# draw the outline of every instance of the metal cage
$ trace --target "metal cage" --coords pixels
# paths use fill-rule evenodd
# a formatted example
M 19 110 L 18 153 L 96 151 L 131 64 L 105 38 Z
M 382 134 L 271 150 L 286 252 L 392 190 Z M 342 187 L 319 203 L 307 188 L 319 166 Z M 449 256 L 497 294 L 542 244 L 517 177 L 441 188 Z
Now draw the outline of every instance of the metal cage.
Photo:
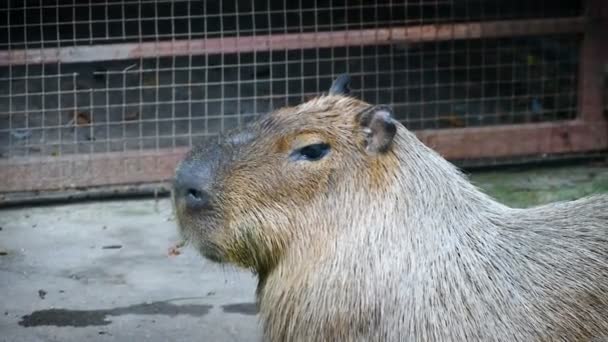
M 326 91 L 335 75 L 347 72 L 352 75 L 354 95 L 370 102 L 393 105 L 397 118 L 416 133 L 422 141 L 452 161 L 510 160 L 595 152 L 608 149 L 608 127 L 604 113 L 604 66 L 608 61 L 608 7 L 602 0 L 575 1 L 437 0 L 391 1 L 306 1 L 90 0 L 7 0 L 0 10 L 0 180 L 0 203 L 19 193 L 62 192 L 162 182 L 169 180 L 179 159 L 198 140 L 241 125 L 263 113 L 282 106 L 293 105 Z

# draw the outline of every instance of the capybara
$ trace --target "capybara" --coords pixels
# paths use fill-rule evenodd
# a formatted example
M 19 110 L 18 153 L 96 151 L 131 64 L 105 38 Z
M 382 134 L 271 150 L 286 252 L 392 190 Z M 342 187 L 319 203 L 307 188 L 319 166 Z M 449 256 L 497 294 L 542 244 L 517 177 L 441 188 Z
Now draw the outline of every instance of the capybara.
M 445 160 L 394 119 L 390 106 L 368 104 L 348 94 L 348 75 L 337 77 L 328 93 L 297 106 L 279 109 L 242 128 L 192 150 L 176 169 L 173 196 L 180 233 L 208 259 L 251 269 L 260 278 L 256 294 L 266 341 L 608 341 L 608 194 L 522 209 L 505 206 L 477 189 L 456 166 Z

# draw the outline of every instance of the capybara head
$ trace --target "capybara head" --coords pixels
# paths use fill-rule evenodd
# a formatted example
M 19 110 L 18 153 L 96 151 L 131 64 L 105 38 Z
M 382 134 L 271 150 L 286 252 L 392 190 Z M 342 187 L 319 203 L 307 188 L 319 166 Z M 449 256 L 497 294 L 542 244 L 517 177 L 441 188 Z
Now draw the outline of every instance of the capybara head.
M 369 192 L 371 184 L 381 184 L 389 174 L 387 164 L 392 162 L 391 150 L 398 124 L 392 117 L 390 107 L 372 105 L 348 96 L 349 77 L 343 74 L 334 81 L 328 94 L 294 107 L 282 108 L 266 115 L 242 129 L 227 134 L 216 141 L 206 143 L 192 149 L 176 170 L 173 197 L 180 230 L 185 240 L 194 244 L 205 257 L 214 261 L 231 263 L 263 273 L 273 268 L 295 239 L 302 243 L 314 238 L 315 217 L 331 218 L 333 213 L 353 204 L 353 192 Z M 352 196 L 343 196 L 348 191 Z

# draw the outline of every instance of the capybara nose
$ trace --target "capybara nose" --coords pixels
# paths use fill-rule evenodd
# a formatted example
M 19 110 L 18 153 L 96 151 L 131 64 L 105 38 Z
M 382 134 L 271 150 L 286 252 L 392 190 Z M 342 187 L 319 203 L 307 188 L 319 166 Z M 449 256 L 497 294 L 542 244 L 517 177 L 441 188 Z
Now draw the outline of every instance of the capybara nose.
M 191 165 L 182 165 L 177 172 L 174 181 L 174 195 L 177 201 L 183 201 L 188 209 L 196 210 L 207 209 L 211 209 L 212 197 L 209 191 L 207 178 L 201 170 L 197 170 Z
M 201 209 L 205 208 L 210 209 L 210 203 L 211 203 L 209 194 L 206 191 L 198 189 L 192 187 L 185 189 L 185 198 L 186 204 L 189 208 L 194 209 Z

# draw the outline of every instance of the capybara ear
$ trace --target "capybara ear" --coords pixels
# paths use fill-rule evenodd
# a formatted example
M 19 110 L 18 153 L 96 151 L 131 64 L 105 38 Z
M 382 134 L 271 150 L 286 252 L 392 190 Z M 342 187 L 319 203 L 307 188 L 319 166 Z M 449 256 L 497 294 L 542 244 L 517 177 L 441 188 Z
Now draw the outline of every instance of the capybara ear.
M 350 86 L 351 77 L 347 74 L 343 74 L 339 76 L 333 81 L 333 82 L 330 88 L 329 93 L 331 95 L 346 95 L 350 93 L 349 84 Z
M 396 123 L 392 116 L 392 110 L 389 106 L 379 105 L 377 106 L 373 106 L 365 110 L 358 114 L 357 119 L 359 123 L 362 127 L 366 135 L 366 150 L 371 154 L 385 153 L 390 148 L 397 130 Z

